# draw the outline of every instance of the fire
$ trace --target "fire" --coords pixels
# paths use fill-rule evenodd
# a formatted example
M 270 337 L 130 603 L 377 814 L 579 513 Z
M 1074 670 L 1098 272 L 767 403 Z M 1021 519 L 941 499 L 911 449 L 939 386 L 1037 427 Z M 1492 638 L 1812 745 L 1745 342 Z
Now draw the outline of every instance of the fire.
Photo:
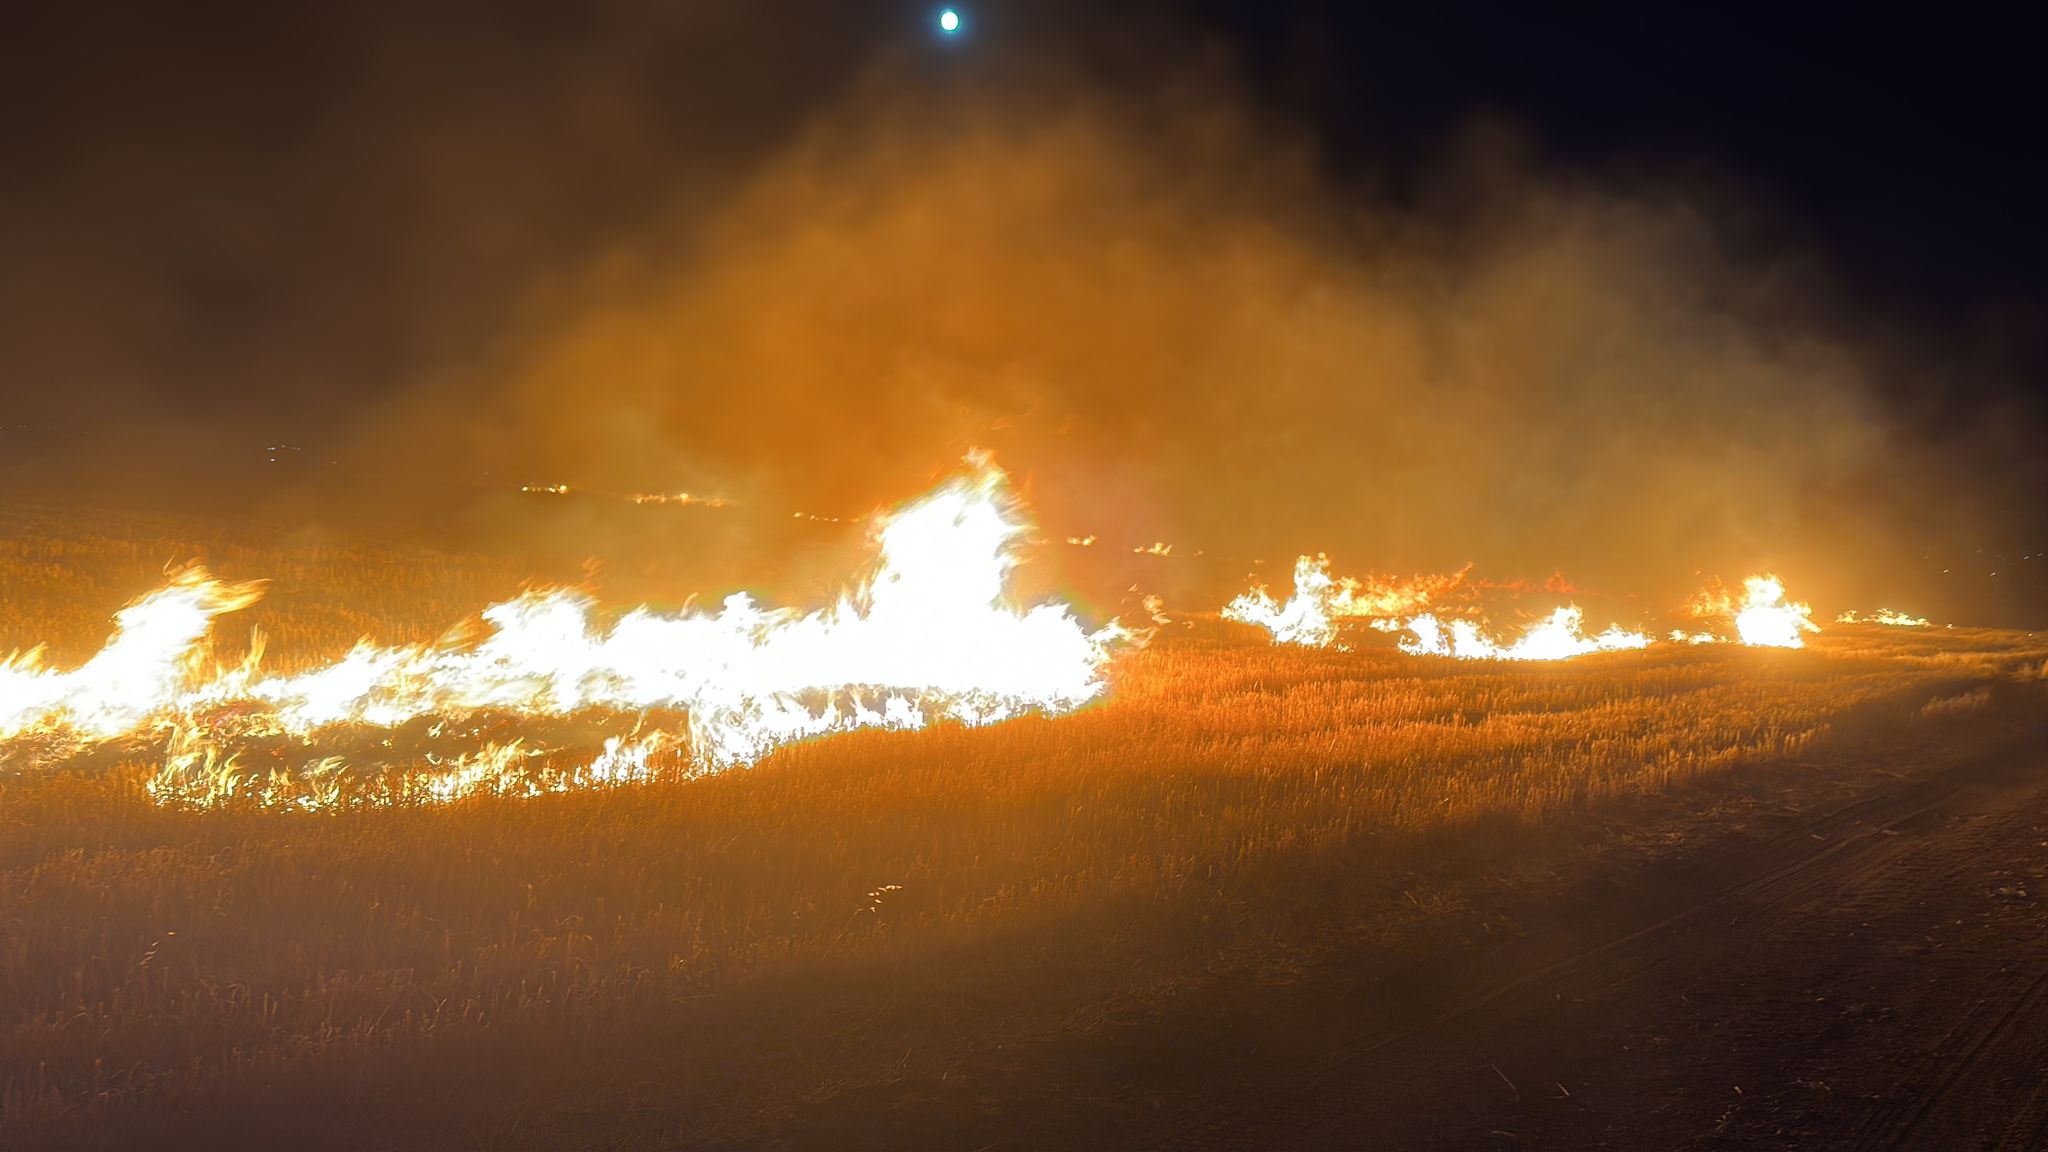
M 1854 624 L 1862 623 L 1901 627 L 1930 627 L 1932 623 L 1926 618 L 1913 616 L 1907 613 L 1882 608 L 1871 614 L 1860 614 L 1852 610 L 1844 612 L 1837 617 L 1837 622 Z
M 172 575 L 167 586 L 142 598 L 115 614 L 116 632 L 100 652 L 75 670 L 60 672 L 42 668 L 39 649 L 0 659 L 0 739 L 12 738 L 33 729 L 62 728 L 92 739 L 106 739 L 128 732 L 176 702 L 192 671 L 214 616 L 250 605 L 261 595 L 261 583 L 230 584 L 216 580 L 197 565 Z
M 1441 655 L 1469 659 L 1559 660 L 1596 652 L 1646 648 L 1650 638 L 1644 633 L 1626 631 L 1615 625 L 1590 638 L 1583 631 L 1583 611 L 1575 606 L 1565 606 L 1528 628 L 1515 642 L 1506 645 L 1485 635 L 1477 624 L 1463 620 L 1452 621 L 1447 629 L 1433 614 L 1418 615 L 1404 626 L 1413 636 L 1402 642 L 1403 650 L 1415 655 Z
M 1484 590 L 1524 592 L 1532 586 L 1469 580 L 1470 567 L 1448 576 L 1420 576 L 1404 581 L 1382 576 L 1361 580 L 1332 578 L 1326 556 L 1302 556 L 1296 563 L 1293 594 L 1282 603 L 1264 586 L 1257 584 L 1222 609 L 1225 618 L 1266 628 L 1277 643 L 1322 647 L 1336 643 L 1341 619 L 1363 619 L 1376 631 L 1409 633 L 1400 646 L 1410 654 L 1482 659 L 1556 660 L 1597 652 L 1646 648 L 1652 641 L 1648 634 L 1612 625 L 1598 634 L 1585 633 L 1583 611 L 1572 604 L 1557 609 L 1510 642 L 1488 634 L 1482 624 L 1470 619 L 1444 619 L 1434 607 L 1456 601 L 1469 607 Z M 1740 600 L 1717 582 L 1688 603 L 1692 616 L 1722 619 L 1744 646 L 1803 647 L 1803 633 L 1816 631 L 1809 605 L 1791 601 L 1777 576 L 1749 577 Z M 1669 643 L 1712 644 L 1729 638 L 1720 632 L 1673 629 L 1666 634 Z M 1543 584 L 1544 591 L 1563 593 L 1573 591 L 1560 575 Z M 1885 623 L 1925 623 L 1899 615 Z
M 1332 619 L 1337 592 L 1329 572 L 1327 557 L 1303 555 L 1298 561 L 1294 573 L 1294 593 L 1284 604 L 1277 602 L 1263 585 L 1256 585 L 1222 609 L 1223 618 L 1264 627 L 1272 633 L 1276 642 L 1317 647 L 1330 645 L 1336 637 L 1336 627 Z
M 1738 602 L 1728 590 L 1715 585 L 1695 597 L 1690 606 L 1695 616 L 1723 618 L 1732 622 L 1740 642 L 1746 646 L 1799 648 L 1804 646 L 1803 633 L 1820 631 L 1811 621 L 1811 608 L 1807 604 L 1788 600 L 1784 584 L 1774 575 L 1763 575 L 1746 578 L 1743 598 Z
M 1404 581 L 1390 576 L 1373 576 L 1361 579 L 1331 577 L 1327 555 L 1299 556 L 1294 571 L 1294 591 L 1286 603 L 1277 602 L 1265 585 L 1257 584 L 1223 608 L 1224 618 L 1263 627 L 1272 632 L 1277 642 L 1321 647 L 1336 640 L 1337 620 L 1346 618 L 1387 621 L 1419 612 L 1464 583 L 1470 567 L 1450 576 L 1416 576 Z
M 1382 575 L 1361 580 L 1332 578 L 1326 555 L 1299 557 L 1294 574 L 1294 592 L 1285 603 L 1277 602 L 1263 585 L 1256 585 L 1224 608 L 1223 617 L 1268 628 L 1276 642 L 1318 647 L 1335 643 L 1340 618 L 1364 619 L 1378 631 L 1411 633 L 1401 647 L 1412 654 L 1481 659 L 1553 660 L 1594 652 L 1646 647 L 1648 636 L 1614 626 L 1595 636 L 1584 635 L 1582 611 L 1574 606 L 1561 607 L 1508 644 L 1487 636 L 1477 624 L 1467 620 L 1441 621 L 1436 614 L 1422 610 L 1458 592 L 1480 588 L 1468 582 L 1470 567 L 1448 576 L 1417 576 L 1404 581 Z M 1560 578 L 1553 578 L 1552 585 L 1563 586 Z
M 1127 634 L 1115 623 L 1091 632 L 1058 602 L 1020 609 L 1006 602 L 1004 587 L 1026 526 L 1000 469 L 976 456 L 968 473 L 875 523 L 876 567 L 835 605 L 807 613 L 761 607 L 745 594 L 734 594 L 714 613 L 634 610 L 604 628 L 588 595 L 568 590 L 534 592 L 483 610 L 489 633 L 479 642 L 388 648 L 365 643 L 335 663 L 293 676 L 261 676 L 253 663 L 201 677 L 195 663 L 212 616 L 254 602 L 257 586 L 224 584 L 193 568 L 121 612 L 115 637 L 99 655 L 71 673 L 45 670 L 34 652 L 0 664 L 0 738 L 44 731 L 87 743 L 153 733 L 171 738 L 170 769 L 228 768 L 250 739 L 299 739 L 347 724 L 388 729 L 428 717 L 443 720 L 491 712 L 540 717 L 673 711 L 687 715 L 687 734 L 640 733 L 632 743 L 616 740 L 575 778 L 592 781 L 641 778 L 652 753 L 680 744 L 707 769 L 747 763 L 789 740 L 864 726 L 914 728 L 943 718 L 976 726 L 1032 711 L 1065 712 L 1099 695 L 1107 655 Z M 427 798 L 448 798 L 484 788 L 537 750 L 514 743 L 486 744 L 443 765 L 426 787 Z

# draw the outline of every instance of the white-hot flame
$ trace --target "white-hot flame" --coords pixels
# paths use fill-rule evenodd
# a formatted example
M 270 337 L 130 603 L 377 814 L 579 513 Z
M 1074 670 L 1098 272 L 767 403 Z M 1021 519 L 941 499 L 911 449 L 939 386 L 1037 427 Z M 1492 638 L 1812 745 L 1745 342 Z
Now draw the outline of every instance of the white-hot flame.
M 0 740 L 34 728 L 61 727 L 87 737 L 104 739 L 129 731 L 176 701 L 187 682 L 213 616 L 247 606 L 260 596 L 261 583 L 230 584 L 212 578 L 197 565 L 174 574 L 167 585 L 116 613 L 114 635 L 95 657 L 70 672 L 44 669 L 39 649 L 0 659 Z
M 1265 586 L 1257 584 L 1226 606 L 1221 613 L 1227 619 L 1267 628 L 1278 642 L 1318 647 L 1330 645 L 1337 638 L 1337 621 L 1344 619 L 1366 620 L 1375 627 L 1420 612 L 1445 593 L 1461 586 L 1470 568 L 1449 576 L 1418 576 L 1403 580 L 1394 577 L 1332 578 L 1326 555 L 1301 555 L 1294 566 L 1294 591 L 1285 603 L 1277 601 Z
M 1775 575 L 1747 577 L 1742 597 L 1738 599 L 1716 581 L 1692 600 L 1690 607 L 1693 615 L 1702 618 L 1716 618 L 1731 624 L 1740 643 L 1747 646 L 1797 648 L 1804 647 L 1804 633 L 1820 631 L 1810 618 L 1811 610 L 1807 604 L 1790 601 L 1783 584 Z
M 1692 617 L 1720 622 L 1719 630 L 1693 633 L 1675 629 L 1671 634 L 1672 641 L 1699 644 L 1727 641 L 1729 628 L 1734 632 L 1733 640 L 1745 646 L 1803 648 L 1805 633 L 1820 631 L 1811 620 L 1811 609 L 1807 604 L 1790 600 L 1782 582 L 1774 575 L 1747 577 L 1740 598 L 1715 579 L 1686 605 Z
M 1736 631 L 1745 645 L 1796 648 L 1804 645 L 1803 633 L 1819 629 L 1810 620 L 1811 609 L 1806 604 L 1788 601 L 1782 584 L 1775 576 L 1752 577 L 1745 581 L 1746 600 L 1735 616 Z
M 1926 618 L 1913 616 L 1908 613 L 1882 608 L 1873 613 L 1860 614 L 1852 610 L 1844 612 L 1837 617 L 1837 622 L 1854 624 L 1859 623 L 1874 624 L 1898 627 L 1931 627 L 1930 621 Z
M 1327 557 L 1303 555 L 1298 559 L 1294 572 L 1294 593 L 1284 604 L 1276 601 L 1264 586 L 1256 586 L 1239 596 L 1222 610 L 1223 618 L 1263 627 L 1272 633 L 1276 642 L 1317 647 L 1329 645 L 1337 637 L 1333 616 L 1339 590 L 1330 575 Z
M 1327 646 L 1336 641 L 1340 619 L 1359 619 L 1380 632 L 1409 632 L 1401 647 L 1412 654 L 1481 659 L 1556 660 L 1593 652 L 1645 647 L 1648 636 L 1614 627 L 1591 637 L 1583 633 L 1583 613 L 1576 607 L 1560 608 L 1509 644 L 1488 636 L 1477 623 L 1462 619 L 1445 622 L 1424 608 L 1463 588 L 1470 568 L 1448 576 L 1419 576 L 1405 580 L 1377 576 L 1365 580 L 1332 578 L 1326 556 L 1303 556 L 1295 564 L 1293 594 L 1283 604 L 1258 584 L 1225 607 L 1224 618 L 1267 628 L 1277 642 L 1317 647 Z
M 1648 647 L 1650 636 L 1614 625 L 1597 634 L 1587 635 L 1582 611 L 1573 605 L 1559 608 L 1511 641 L 1489 635 L 1482 624 L 1465 618 L 1447 620 L 1429 607 L 1488 588 L 1524 589 L 1524 584 L 1496 585 L 1466 581 L 1466 573 L 1409 579 L 1373 578 L 1368 581 L 1332 578 L 1325 556 L 1302 556 L 1295 566 L 1293 594 L 1282 603 L 1262 585 L 1256 585 L 1223 608 L 1225 618 L 1266 628 L 1277 642 L 1318 647 L 1336 643 L 1341 619 L 1361 619 L 1379 631 L 1409 633 L 1401 647 L 1412 654 L 1481 659 L 1557 660 L 1598 652 Z M 1670 643 L 1711 644 L 1732 638 L 1750 646 L 1803 647 L 1803 633 L 1817 631 L 1806 604 L 1791 601 L 1776 576 L 1749 577 L 1739 599 L 1716 582 L 1689 603 L 1693 616 L 1722 620 L 1725 631 L 1669 630 Z M 1884 614 L 1881 622 L 1901 624 L 1924 623 L 1899 614 Z M 1570 591 L 1561 579 L 1544 586 L 1551 591 Z
M 1402 642 L 1402 650 L 1419 655 L 1440 655 L 1468 659 L 1560 660 L 1596 652 L 1646 648 L 1649 636 L 1612 626 L 1597 635 L 1587 636 L 1583 630 L 1583 611 L 1573 605 L 1556 609 L 1550 616 L 1529 627 L 1512 643 L 1505 644 L 1484 634 L 1478 625 L 1466 620 L 1452 620 L 1447 627 L 1431 613 L 1412 618 L 1405 627 L 1412 637 Z
M 39 728 L 97 741 L 148 728 L 190 730 L 196 710 L 226 704 L 256 704 L 270 730 L 300 737 L 339 723 L 392 727 L 422 716 L 499 710 L 537 716 L 672 709 L 687 712 L 694 751 L 711 767 L 746 762 L 791 739 L 862 726 L 918 727 L 940 718 L 979 725 L 1030 711 L 1066 711 L 1098 695 L 1109 648 L 1126 634 L 1115 624 L 1091 633 L 1059 603 L 1015 609 L 1003 597 L 1015 545 L 1024 531 L 1000 470 L 978 458 L 970 473 L 877 522 L 878 565 L 869 579 L 835 605 L 809 614 L 760 608 L 745 594 L 734 595 L 714 614 L 636 610 L 603 628 L 587 595 L 572 591 L 531 593 L 483 611 L 490 633 L 479 643 L 386 648 L 363 644 L 333 664 L 293 676 L 260 677 L 248 666 L 196 682 L 192 661 L 212 616 L 254 601 L 255 586 L 223 584 L 194 569 L 120 613 L 117 635 L 100 654 L 72 673 L 45 670 L 34 653 L 0 663 L 0 738 Z M 444 770 L 433 796 L 465 794 L 524 754 L 505 744 L 483 749 Z M 613 744 L 586 772 L 593 779 L 633 778 L 660 743 Z M 186 741 L 217 760 L 223 751 L 202 739 Z

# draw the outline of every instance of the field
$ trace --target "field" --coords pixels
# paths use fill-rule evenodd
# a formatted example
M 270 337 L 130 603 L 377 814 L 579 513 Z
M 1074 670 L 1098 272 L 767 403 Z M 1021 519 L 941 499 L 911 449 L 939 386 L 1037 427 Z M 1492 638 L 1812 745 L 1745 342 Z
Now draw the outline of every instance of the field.
M 1330 970 L 1419 955 L 1504 926 L 1484 910 L 1577 862 L 1684 838 L 1684 811 L 1808 802 L 1898 770 L 1888 750 L 1943 749 L 1989 721 L 2037 714 L 2048 637 L 1966 630 L 1830 629 L 1802 651 L 1669 647 L 1528 666 L 1270 646 L 1256 629 L 1193 617 L 1117 658 L 1108 699 L 1073 715 L 966 729 L 857 733 L 784 748 L 750 770 L 550 796 L 324 813 L 161 807 L 142 787 L 156 764 L 138 752 L 0 777 L 0 1148 L 399 1148 L 1060 1146 L 1131 1143 L 1201 1109 L 1206 1085 L 1236 1082 L 1216 1069 L 1186 1073 L 1147 1037 L 1186 1037 L 1187 1022 L 1261 988 L 1313 987 Z M 0 542 L 0 651 L 49 640 L 56 660 L 80 658 L 104 638 L 106 614 L 155 581 L 165 561 L 203 555 L 224 577 L 276 577 L 270 597 L 221 630 L 230 651 L 257 624 L 282 662 L 336 656 L 359 636 L 420 641 L 527 581 L 574 578 L 517 561 L 287 542 L 244 547 L 172 524 L 82 534 L 22 512 Z

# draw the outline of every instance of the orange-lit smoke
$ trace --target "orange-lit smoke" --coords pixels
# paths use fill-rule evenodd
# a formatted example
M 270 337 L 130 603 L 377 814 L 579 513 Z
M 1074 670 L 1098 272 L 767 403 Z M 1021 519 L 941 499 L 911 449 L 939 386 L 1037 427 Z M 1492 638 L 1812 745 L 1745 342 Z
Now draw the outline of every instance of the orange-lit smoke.
M 1626 190 L 1558 176 L 1508 134 L 1475 131 L 1447 153 L 1412 205 L 1395 206 L 1325 180 L 1307 143 L 1243 110 L 1227 77 L 1191 76 L 1159 107 L 1054 69 L 1028 70 L 936 111 L 876 78 L 818 117 L 713 211 L 694 204 L 668 227 L 552 282 L 550 293 L 488 361 L 400 398 L 364 429 L 365 454 L 412 469 L 544 478 L 580 491 L 716 491 L 736 508 L 859 509 L 920 481 L 923 462 L 978 442 L 998 448 L 1058 536 L 1180 545 L 1160 581 L 1183 579 L 1182 555 L 1295 555 L 1311 542 L 1403 571 L 1566 569 L 1591 584 L 1679 597 L 1697 566 L 1789 565 L 1833 554 L 1813 545 L 1803 497 L 1862 464 L 1880 440 L 1854 357 L 1776 291 L 1805 292 L 1797 267 L 1757 268 L 1724 255 L 1700 206 L 1665 191 Z

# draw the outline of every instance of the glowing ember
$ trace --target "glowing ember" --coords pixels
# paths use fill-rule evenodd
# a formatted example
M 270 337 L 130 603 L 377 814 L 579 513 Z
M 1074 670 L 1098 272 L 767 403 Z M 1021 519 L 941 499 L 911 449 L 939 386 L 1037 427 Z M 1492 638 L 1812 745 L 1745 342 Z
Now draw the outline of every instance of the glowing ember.
M 672 504 L 713 508 L 725 508 L 728 502 L 721 498 L 703 496 L 686 492 L 679 493 L 637 493 L 629 495 L 627 499 L 636 504 Z
M 1441 655 L 1467 659 L 1560 660 L 1596 652 L 1645 648 L 1650 643 L 1647 635 L 1611 626 L 1605 631 L 1589 638 L 1583 631 L 1583 612 L 1573 605 L 1557 609 L 1550 616 L 1528 628 L 1515 642 L 1506 645 L 1486 636 L 1476 624 L 1463 620 L 1452 621 L 1447 628 L 1431 613 L 1417 616 L 1405 625 L 1413 638 L 1402 641 L 1402 650 L 1419 655 Z
M 650 754 L 682 742 L 709 768 L 745 763 L 792 739 L 864 726 L 917 728 L 940 718 L 981 725 L 1030 711 L 1064 712 L 1098 695 L 1108 649 L 1126 635 L 1116 624 L 1090 633 L 1060 604 L 1014 609 L 1002 592 L 1024 526 L 999 469 L 976 457 L 971 472 L 876 523 L 879 562 L 871 576 L 837 604 L 809 614 L 760 608 L 742 593 L 729 598 L 718 613 L 632 611 L 606 629 L 597 625 L 589 597 L 574 591 L 535 592 L 484 610 L 490 634 L 479 643 L 387 648 L 363 644 L 341 661 L 294 676 L 260 678 L 251 664 L 202 678 L 194 664 L 212 616 L 253 602 L 256 586 L 222 584 L 195 568 L 121 612 L 115 637 L 100 654 L 74 672 L 45 671 L 34 652 L 0 663 L 0 737 L 40 732 L 82 744 L 145 732 L 172 736 L 166 771 L 221 775 L 249 739 L 304 738 L 342 724 L 392 728 L 414 720 L 502 712 L 532 717 L 673 710 L 687 715 L 686 742 L 656 732 L 629 744 L 616 739 L 574 779 L 595 782 L 642 778 Z M 439 766 L 423 797 L 444 799 L 490 788 L 533 750 L 517 743 L 485 746 Z M 299 795 L 293 802 L 317 807 L 317 796 Z

